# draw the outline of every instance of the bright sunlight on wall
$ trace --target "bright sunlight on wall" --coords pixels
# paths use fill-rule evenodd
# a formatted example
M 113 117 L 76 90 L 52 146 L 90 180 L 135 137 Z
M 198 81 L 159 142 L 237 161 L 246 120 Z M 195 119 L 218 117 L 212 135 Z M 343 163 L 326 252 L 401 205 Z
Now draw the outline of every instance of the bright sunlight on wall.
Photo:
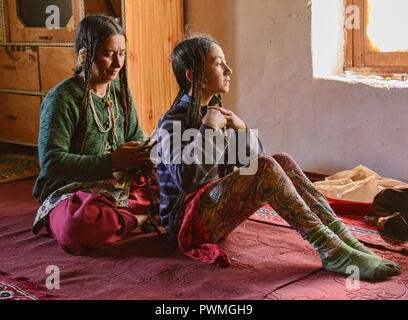
M 343 72 L 344 58 L 344 28 L 345 6 L 344 0 L 312 0 L 312 26 L 311 30 L 312 34 L 312 40 L 313 76 L 319 78 L 341 73 Z

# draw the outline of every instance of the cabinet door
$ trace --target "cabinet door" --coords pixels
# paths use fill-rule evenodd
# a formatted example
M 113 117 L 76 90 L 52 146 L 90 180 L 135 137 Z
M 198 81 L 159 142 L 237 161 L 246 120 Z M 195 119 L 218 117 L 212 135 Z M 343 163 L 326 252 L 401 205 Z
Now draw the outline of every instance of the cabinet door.
M 38 42 L 42 43 L 50 42 L 54 43 L 63 42 L 68 42 L 73 43 L 75 40 L 75 34 L 80 18 L 79 1 L 75 0 L 8 0 L 8 14 L 10 42 Z M 60 28 L 47 28 L 47 22 L 50 27 L 54 26 L 59 21 Z M 58 17 L 58 20 L 53 18 Z
M 22 47 L 0 46 L 0 88 L 7 89 L 13 89 L 29 91 L 40 91 L 40 86 L 38 76 L 39 69 L 38 54 L 37 48 L 27 47 Z
M 34 96 L 0 93 L 0 141 L 3 141 L 17 143 L 28 145 L 37 145 L 39 126 L 39 122 L 41 99 L 39 96 Z
M 40 72 L 41 84 L 41 89 L 43 92 L 47 92 L 56 85 L 65 79 L 72 76 L 75 70 L 77 63 L 77 57 L 74 47 L 39 47 Z

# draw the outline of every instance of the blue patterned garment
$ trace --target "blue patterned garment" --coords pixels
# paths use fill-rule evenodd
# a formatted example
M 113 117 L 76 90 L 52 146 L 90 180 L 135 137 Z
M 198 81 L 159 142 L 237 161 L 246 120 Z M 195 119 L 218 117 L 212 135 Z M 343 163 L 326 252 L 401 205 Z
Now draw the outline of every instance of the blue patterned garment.
M 184 95 L 179 104 L 166 112 L 161 118 L 158 125 L 158 138 L 157 153 L 160 160 L 157 166 L 160 185 L 160 213 L 162 225 L 169 234 L 174 237 L 178 232 L 177 225 L 170 225 L 170 218 L 173 214 L 177 220 L 181 210 L 180 203 L 177 201 L 181 195 L 189 194 L 197 190 L 204 185 L 219 178 L 225 177 L 228 172 L 227 168 L 232 163 L 229 158 L 228 149 L 230 145 L 234 143 L 234 131 L 231 129 L 224 132 L 215 130 L 203 123 L 196 131 L 196 135 L 191 137 L 190 141 L 184 141 L 181 139 L 188 129 L 192 129 L 188 126 L 187 109 L 191 100 L 190 96 Z M 244 131 L 244 139 L 246 143 L 247 154 L 264 155 L 264 151 L 260 142 L 250 129 Z M 210 163 L 196 161 L 189 164 L 182 161 L 183 155 L 183 151 L 188 150 L 191 159 L 205 159 L 204 155 L 207 148 L 212 149 L 212 154 L 215 158 Z M 210 130 L 216 134 L 214 139 L 206 139 L 205 130 Z M 216 139 L 221 137 L 224 142 L 221 146 L 215 143 Z M 207 107 L 203 106 L 201 112 L 204 116 L 207 110 Z M 175 144 L 180 141 L 182 146 L 176 149 Z M 238 163 L 237 166 L 242 166 L 248 163 Z M 203 147 L 196 148 L 198 145 Z M 256 150 L 255 154 L 252 150 Z

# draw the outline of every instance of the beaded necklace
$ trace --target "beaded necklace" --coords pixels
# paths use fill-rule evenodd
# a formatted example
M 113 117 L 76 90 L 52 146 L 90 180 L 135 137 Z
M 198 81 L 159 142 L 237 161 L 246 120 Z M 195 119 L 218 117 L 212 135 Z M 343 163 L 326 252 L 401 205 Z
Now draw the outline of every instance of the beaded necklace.
M 96 124 L 100 133 L 105 133 L 113 130 L 113 141 L 115 144 L 118 140 L 116 129 L 116 122 L 119 118 L 120 114 L 115 89 L 113 89 L 113 93 L 115 102 L 114 104 L 110 96 L 111 81 L 108 86 L 107 99 L 104 98 L 108 112 L 108 116 L 109 120 L 107 128 L 104 128 L 100 121 L 100 120 L 96 112 L 91 91 L 89 91 L 89 97 L 91 108 L 94 118 Z M 116 109 L 116 117 L 113 111 L 114 106 Z

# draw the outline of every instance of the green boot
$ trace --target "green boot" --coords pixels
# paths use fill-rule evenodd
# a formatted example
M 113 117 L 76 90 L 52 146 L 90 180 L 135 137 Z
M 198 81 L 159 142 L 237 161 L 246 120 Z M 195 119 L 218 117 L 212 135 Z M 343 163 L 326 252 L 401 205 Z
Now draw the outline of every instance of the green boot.
M 344 274 L 347 274 L 347 268 L 350 266 L 357 266 L 359 270 L 361 279 L 370 280 L 382 280 L 388 277 L 399 275 L 401 267 L 397 264 L 389 260 L 380 258 L 380 257 L 362 252 L 351 247 L 344 242 L 326 226 L 321 225 L 314 231 L 306 237 L 306 238 L 319 253 L 322 260 L 323 267 L 327 270 Z

